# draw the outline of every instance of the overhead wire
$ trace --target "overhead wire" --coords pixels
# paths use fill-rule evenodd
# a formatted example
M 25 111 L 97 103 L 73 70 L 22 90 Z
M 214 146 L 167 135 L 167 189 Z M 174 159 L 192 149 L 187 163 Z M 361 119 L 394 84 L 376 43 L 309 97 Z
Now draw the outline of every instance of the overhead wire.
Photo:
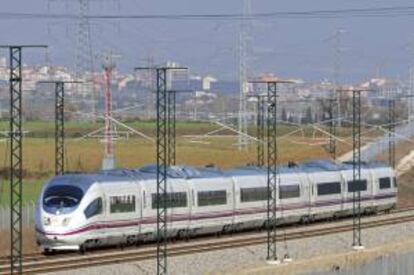
M 253 13 L 247 16 L 240 13 L 222 13 L 200 14 L 193 13 L 183 14 L 90 14 L 86 15 L 87 19 L 94 20 L 240 20 L 245 19 L 249 20 L 268 19 L 324 19 L 358 17 L 397 17 L 410 16 L 414 15 L 414 6 L 390 6 L 392 7 L 360 8 L 322 10 L 296 11 L 262 12 L 264 13 Z M 0 19 L 63 19 L 78 20 L 80 15 L 72 13 L 24 13 L 0 12 Z

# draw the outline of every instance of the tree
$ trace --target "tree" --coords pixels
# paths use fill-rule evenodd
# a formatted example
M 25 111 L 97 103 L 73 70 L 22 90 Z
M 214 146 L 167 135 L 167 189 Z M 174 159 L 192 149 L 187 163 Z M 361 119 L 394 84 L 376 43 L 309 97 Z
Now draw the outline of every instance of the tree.
M 313 121 L 312 110 L 310 106 L 308 108 L 307 106 L 305 117 L 305 122 L 306 124 L 310 124 L 314 122 Z
M 287 122 L 288 120 L 287 113 L 285 107 L 283 107 L 282 110 L 282 117 L 281 117 L 283 122 Z

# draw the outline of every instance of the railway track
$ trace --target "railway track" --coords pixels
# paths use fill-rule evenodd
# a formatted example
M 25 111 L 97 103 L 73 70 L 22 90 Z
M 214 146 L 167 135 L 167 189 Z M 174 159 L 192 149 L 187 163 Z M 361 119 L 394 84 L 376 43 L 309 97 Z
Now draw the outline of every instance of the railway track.
M 95 253 L 83 255 L 76 254 L 58 255 L 50 257 L 44 256 L 40 254 L 28 254 L 23 256 L 23 274 L 32 274 L 58 271 L 76 268 L 88 267 L 100 265 L 122 263 L 152 259 L 156 258 L 156 247 L 154 245 L 138 248 L 134 248 L 112 252 Z M 213 251 L 262 244 L 266 242 L 267 238 L 265 233 L 250 233 L 250 237 L 244 234 L 240 236 L 226 237 L 201 241 L 197 240 L 187 243 L 182 242 L 169 245 L 168 256 L 175 256 Z M 305 227 L 285 229 L 286 233 L 278 236 L 278 241 L 287 240 L 294 240 L 352 231 L 352 224 L 346 224 L 336 225 L 332 223 L 321 226 L 317 224 Z M 363 221 L 361 225 L 363 229 L 403 223 L 414 221 L 414 214 L 408 215 L 393 217 L 388 217 L 391 215 L 381 215 L 379 220 Z M 0 275 L 4 275 L 9 274 L 9 262 L 0 262 Z M 399 210 L 397 213 L 404 212 Z

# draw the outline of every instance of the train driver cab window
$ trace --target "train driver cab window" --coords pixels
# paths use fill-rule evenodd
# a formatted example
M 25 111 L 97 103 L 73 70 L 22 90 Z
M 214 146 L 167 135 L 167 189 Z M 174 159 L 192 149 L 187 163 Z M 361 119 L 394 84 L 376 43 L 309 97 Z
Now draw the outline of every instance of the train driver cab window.
M 46 189 L 44 194 L 43 203 L 46 208 L 56 209 L 65 208 L 73 208 L 79 205 L 80 202 L 84 195 L 83 191 L 79 188 L 75 186 L 65 185 L 58 185 L 56 186 L 52 186 Z
M 387 177 L 383 177 L 385 178 L 379 178 L 379 188 L 382 189 L 387 189 L 391 188 L 391 178 Z
M 299 185 L 282 185 L 284 186 L 280 186 L 279 195 L 279 199 L 283 199 L 296 198 L 300 197 L 300 189 Z
M 88 219 L 92 217 L 97 215 L 102 214 L 103 208 L 102 198 L 98 198 L 94 200 L 86 207 L 86 208 L 84 211 L 85 217 Z
M 396 177 L 393 177 L 394 188 L 397 188 L 397 181 Z

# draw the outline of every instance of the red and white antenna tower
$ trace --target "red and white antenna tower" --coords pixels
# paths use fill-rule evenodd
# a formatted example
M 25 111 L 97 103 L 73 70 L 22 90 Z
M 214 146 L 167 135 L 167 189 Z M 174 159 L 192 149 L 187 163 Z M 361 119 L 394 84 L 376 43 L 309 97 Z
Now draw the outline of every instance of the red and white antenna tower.
M 111 52 L 104 57 L 103 65 L 104 73 L 104 80 L 105 104 L 105 127 L 104 138 L 105 148 L 104 157 L 102 165 L 102 169 L 105 170 L 114 169 L 115 167 L 114 149 L 113 144 L 113 133 L 112 110 L 112 89 L 111 91 L 112 77 L 113 70 L 115 67 L 114 56 Z

